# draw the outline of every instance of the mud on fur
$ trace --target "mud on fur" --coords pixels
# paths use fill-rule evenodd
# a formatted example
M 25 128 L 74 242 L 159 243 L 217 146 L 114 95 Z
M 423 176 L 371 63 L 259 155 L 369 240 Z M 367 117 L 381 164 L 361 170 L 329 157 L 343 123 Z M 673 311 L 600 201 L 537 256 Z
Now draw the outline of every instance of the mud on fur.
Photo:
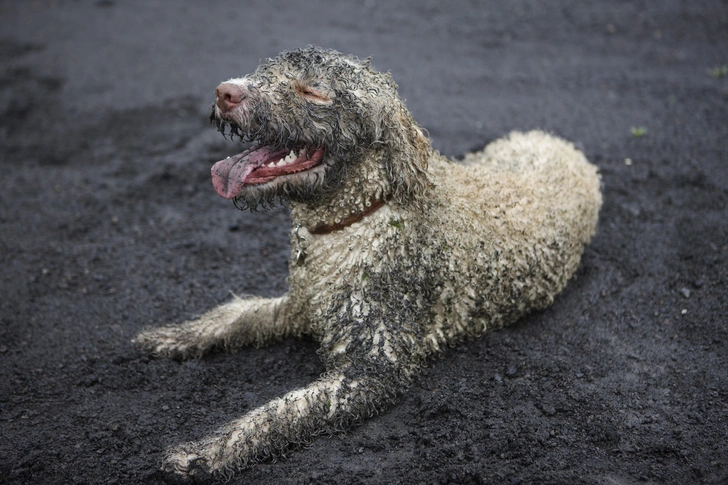
M 253 209 L 278 197 L 290 205 L 292 218 L 289 292 L 277 299 L 236 298 L 189 322 L 143 331 L 134 340 L 141 351 L 168 358 L 194 358 L 214 349 L 234 350 L 247 345 L 263 346 L 285 337 L 310 335 L 318 340 L 327 372 L 309 386 L 293 391 L 225 425 L 198 441 L 179 445 L 167 451 L 162 468 L 182 480 L 229 475 L 261 461 L 273 460 L 319 436 L 348 428 L 390 407 L 407 389 L 428 357 L 452 345 L 516 321 L 527 312 L 549 306 L 577 269 L 584 248 L 594 234 L 601 202 L 599 173 L 572 144 L 542 132 L 512 133 L 455 163 L 438 154 L 403 105 L 391 76 L 375 71 L 368 62 L 317 47 L 285 52 L 263 64 L 253 74 L 218 85 L 211 119 L 222 130 L 254 143 L 247 151 L 216 163 L 211 172 L 216 191 L 239 206 Z

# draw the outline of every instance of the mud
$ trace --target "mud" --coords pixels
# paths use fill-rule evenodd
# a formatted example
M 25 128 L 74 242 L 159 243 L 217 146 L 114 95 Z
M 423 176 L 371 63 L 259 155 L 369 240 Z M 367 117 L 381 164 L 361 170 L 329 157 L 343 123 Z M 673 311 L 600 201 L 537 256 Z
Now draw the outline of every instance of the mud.
M 456 158 L 514 129 L 542 128 L 575 142 L 601 170 L 605 196 L 599 229 L 577 275 L 551 308 L 530 316 L 514 326 L 453 349 L 434 361 L 399 405 L 347 434 L 321 438 L 303 451 L 237 475 L 230 483 L 412 484 L 427 483 L 671 484 L 728 482 L 728 162 L 728 5 L 725 1 L 659 2 L 380 2 L 338 3 L 313 0 L 293 5 L 278 1 L 164 2 L 163 1 L 45 1 L 0 3 L 0 470 L 0 484 L 161 484 L 160 455 L 167 446 L 196 438 L 252 408 L 314 379 L 322 370 L 312 341 L 294 341 L 181 363 L 144 357 L 129 342 L 142 327 L 187 319 L 226 300 L 230 292 L 274 296 L 286 290 L 288 215 L 285 210 L 254 214 L 239 212 L 212 190 L 210 168 L 215 161 L 241 150 L 209 127 L 207 117 L 215 86 L 222 80 L 252 71 L 262 58 L 311 43 L 372 59 L 378 70 L 391 71 L 410 110 L 442 153 Z

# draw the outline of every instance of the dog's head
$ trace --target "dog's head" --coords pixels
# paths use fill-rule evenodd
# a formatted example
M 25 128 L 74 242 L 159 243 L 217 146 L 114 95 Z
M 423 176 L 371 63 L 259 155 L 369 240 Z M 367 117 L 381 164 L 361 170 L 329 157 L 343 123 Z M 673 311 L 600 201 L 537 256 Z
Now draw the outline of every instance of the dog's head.
M 212 170 L 214 187 L 221 196 L 234 200 L 237 206 L 254 209 L 260 204 L 270 203 L 274 197 L 307 202 L 339 188 L 350 168 L 376 153 L 390 185 L 391 196 L 403 202 L 429 187 L 426 170 L 433 149 L 397 95 L 397 87 L 390 75 L 377 72 L 365 61 L 330 50 L 309 47 L 301 50 L 285 52 L 261 65 L 251 75 L 226 81 L 218 86 L 210 119 L 223 134 L 234 136 L 252 144 L 246 151 L 216 163 Z

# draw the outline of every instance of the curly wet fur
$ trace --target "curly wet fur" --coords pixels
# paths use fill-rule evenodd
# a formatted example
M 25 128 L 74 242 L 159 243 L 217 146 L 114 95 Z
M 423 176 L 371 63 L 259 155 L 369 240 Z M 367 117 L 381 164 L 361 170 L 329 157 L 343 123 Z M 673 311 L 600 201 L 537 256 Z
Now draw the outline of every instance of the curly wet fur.
M 262 345 L 287 336 L 311 335 L 319 340 L 327 373 L 310 385 L 271 402 L 222 427 L 205 439 L 171 448 L 164 459 L 164 470 L 185 479 L 228 474 L 260 461 L 274 459 L 322 434 L 345 429 L 389 407 L 407 388 L 426 358 L 450 345 L 513 322 L 531 310 L 548 306 L 577 268 L 583 249 L 594 233 L 601 201 L 598 172 L 571 144 L 542 132 L 514 133 L 465 158 L 462 163 L 451 162 L 435 152 L 398 97 L 392 77 L 374 71 L 367 61 L 311 47 L 282 54 L 259 67 L 252 75 L 231 81 L 248 87 L 248 100 L 225 120 L 215 107 L 212 117 L 222 131 L 229 127 L 243 138 L 274 147 L 312 146 L 325 149 L 325 161 L 313 173 L 292 174 L 260 186 L 245 187 L 236 200 L 249 208 L 277 196 L 290 202 L 293 222 L 289 293 L 277 299 L 237 298 L 190 322 L 142 332 L 134 341 L 143 351 L 172 358 L 196 357 L 213 348 L 235 349 L 247 345 Z M 320 224 L 334 224 L 365 210 L 373 201 L 387 199 L 387 204 L 352 225 L 323 235 L 310 232 Z

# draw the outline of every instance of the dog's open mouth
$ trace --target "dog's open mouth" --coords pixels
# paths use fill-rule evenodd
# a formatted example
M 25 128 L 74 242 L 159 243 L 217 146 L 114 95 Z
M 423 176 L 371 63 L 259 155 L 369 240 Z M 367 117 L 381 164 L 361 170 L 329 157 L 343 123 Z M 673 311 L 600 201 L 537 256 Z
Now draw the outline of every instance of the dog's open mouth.
M 289 149 L 274 150 L 270 147 L 258 145 L 238 154 L 215 163 L 211 170 L 213 185 L 218 194 L 227 199 L 233 199 L 238 196 L 245 186 L 263 184 L 269 182 L 278 177 L 294 174 L 308 170 L 319 164 L 323 158 L 324 150 L 319 148 L 300 147 Z

